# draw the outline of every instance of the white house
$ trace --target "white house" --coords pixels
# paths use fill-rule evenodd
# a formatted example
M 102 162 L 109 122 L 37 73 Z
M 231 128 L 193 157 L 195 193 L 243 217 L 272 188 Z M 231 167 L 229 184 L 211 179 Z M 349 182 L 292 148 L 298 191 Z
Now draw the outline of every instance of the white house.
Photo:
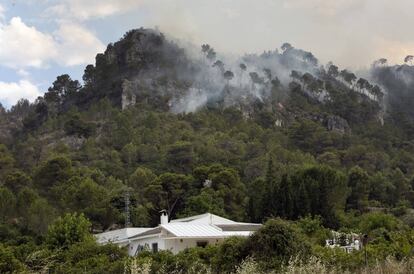
M 249 236 L 260 228 L 262 224 L 236 222 L 210 213 L 179 219 L 168 221 L 167 213 L 163 212 L 161 216 L 161 222 L 159 226 L 152 228 L 126 228 L 102 233 L 95 235 L 98 243 L 104 244 L 110 242 L 123 246 L 127 246 L 129 255 L 134 256 L 144 250 L 151 250 L 156 253 L 159 250 L 169 250 L 175 254 L 187 248 L 199 246 L 204 247 L 210 244 L 216 244 L 231 236 L 240 236 L 245 237 Z

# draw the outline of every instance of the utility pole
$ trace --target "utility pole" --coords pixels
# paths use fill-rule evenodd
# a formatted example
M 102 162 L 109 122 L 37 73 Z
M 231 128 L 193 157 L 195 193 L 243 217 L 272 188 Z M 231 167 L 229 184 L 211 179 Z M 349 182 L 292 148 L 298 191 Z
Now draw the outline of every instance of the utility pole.
M 363 236 L 362 240 L 364 252 L 365 262 L 366 267 L 368 267 L 368 257 L 367 248 L 366 248 L 369 241 L 368 235 L 367 234 L 363 235 Z
M 126 228 L 130 227 L 130 207 L 129 209 L 130 203 L 130 195 L 129 190 L 126 190 L 124 198 L 125 200 L 125 226 Z

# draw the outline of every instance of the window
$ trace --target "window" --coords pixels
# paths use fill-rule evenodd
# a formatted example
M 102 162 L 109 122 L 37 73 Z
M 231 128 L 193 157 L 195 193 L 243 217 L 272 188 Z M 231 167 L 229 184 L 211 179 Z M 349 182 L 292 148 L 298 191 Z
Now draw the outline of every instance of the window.
M 135 256 L 139 254 L 140 253 L 145 250 L 145 247 L 141 245 L 138 245 L 135 253 Z
M 154 253 L 158 252 L 158 243 L 152 243 L 152 250 Z
M 196 247 L 200 247 L 205 248 L 207 246 L 208 242 L 206 241 L 197 241 L 196 245 L 198 246 Z

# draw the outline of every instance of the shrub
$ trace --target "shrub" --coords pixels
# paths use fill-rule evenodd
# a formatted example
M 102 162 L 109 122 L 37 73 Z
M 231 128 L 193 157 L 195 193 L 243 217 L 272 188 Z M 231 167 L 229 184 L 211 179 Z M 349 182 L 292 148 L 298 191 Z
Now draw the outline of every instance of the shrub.
M 46 237 L 46 242 L 49 247 L 53 249 L 57 248 L 66 249 L 70 247 L 73 244 L 85 241 L 92 241 L 94 240 L 92 236 L 89 231 L 92 224 L 85 218 L 83 214 L 79 215 L 75 213 L 73 214 L 66 214 L 63 218 L 59 217 L 49 228 Z
M 287 263 L 292 256 L 304 256 L 310 254 L 310 245 L 305 240 L 304 236 L 300 233 L 296 227 L 287 221 L 280 219 L 271 219 L 265 223 L 265 225 L 249 238 L 248 243 L 252 256 L 263 262 L 265 268 L 272 267 L 277 267 Z

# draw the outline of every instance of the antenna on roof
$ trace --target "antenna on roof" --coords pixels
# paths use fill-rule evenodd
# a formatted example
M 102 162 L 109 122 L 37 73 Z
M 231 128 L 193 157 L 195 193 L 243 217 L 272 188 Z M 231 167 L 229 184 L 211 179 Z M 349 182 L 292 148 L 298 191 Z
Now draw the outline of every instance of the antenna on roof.
M 129 209 L 130 203 L 130 196 L 129 189 L 127 189 L 124 195 L 125 203 L 125 226 L 126 228 L 130 227 L 130 207 Z

